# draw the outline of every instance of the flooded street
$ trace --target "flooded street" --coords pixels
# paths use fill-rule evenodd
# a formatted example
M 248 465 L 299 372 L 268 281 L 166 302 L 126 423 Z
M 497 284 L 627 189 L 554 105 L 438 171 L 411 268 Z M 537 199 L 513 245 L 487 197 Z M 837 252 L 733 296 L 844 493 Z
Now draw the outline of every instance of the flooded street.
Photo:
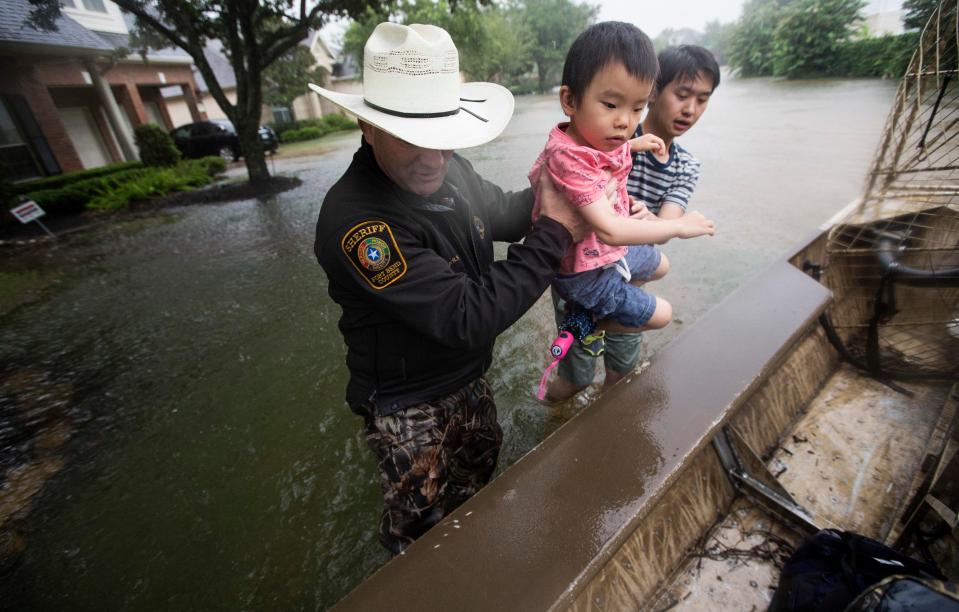
M 312 255 L 313 230 L 323 195 L 346 167 L 360 138 L 357 131 L 334 137 L 322 156 L 277 161 L 277 171 L 300 177 L 302 186 L 270 198 L 178 209 L 73 235 L 57 246 L 0 260 L 0 281 L 22 283 L 24 294 L 0 316 L 0 493 L 19 490 L 17 499 L 0 497 L 0 550 L 0 609 L 60 610 L 326 609 L 387 559 L 374 534 L 381 505 L 374 462 L 360 433 L 361 422 L 344 405 L 345 349 L 336 325 L 341 310 L 327 296 L 325 276 Z M 703 172 L 692 206 L 717 221 L 717 236 L 668 244 L 671 274 L 650 288 L 673 303 L 677 321 L 664 331 L 646 335 L 646 357 L 858 195 L 897 85 L 876 80 L 790 82 L 729 79 L 720 86 L 701 122 L 680 142 L 702 160 Z M 548 295 L 499 339 L 490 375 L 505 436 L 499 471 L 518 459 L 590 399 L 590 394 L 551 410 L 533 398 L 554 330 Z M 464 152 L 482 175 L 507 188 L 525 188 L 526 174 L 553 123 L 562 119 L 555 95 L 518 97 L 516 114 L 504 135 L 489 145 Z

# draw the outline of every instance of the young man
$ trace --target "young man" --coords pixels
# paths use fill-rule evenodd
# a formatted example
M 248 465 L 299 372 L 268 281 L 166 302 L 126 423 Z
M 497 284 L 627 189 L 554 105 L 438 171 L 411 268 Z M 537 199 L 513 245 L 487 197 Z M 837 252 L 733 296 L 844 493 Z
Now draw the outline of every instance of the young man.
M 699 176 L 700 162 L 674 140 L 694 127 L 706 109 L 711 95 L 720 82 L 719 66 L 710 52 L 701 46 L 684 45 L 663 50 L 658 57 L 660 70 L 646 117 L 635 133 L 636 138 L 648 132 L 660 137 L 665 142 L 667 154 L 659 158 L 651 152 L 636 153 L 627 184 L 629 195 L 639 202 L 633 208 L 634 216 L 670 219 L 683 217 Z M 554 401 L 565 400 L 587 387 L 593 380 L 596 355 L 577 341 L 557 368 L 558 376 L 548 385 L 547 398 Z M 606 374 L 603 390 L 608 389 L 635 368 L 640 356 L 642 333 L 606 332 L 604 358 Z M 558 325 L 565 317 L 565 304 L 554 291 L 552 295 Z
M 432 26 L 379 24 L 365 45 L 363 95 L 350 95 L 309 86 L 360 119 L 363 140 L 349 168 L 324 198 L 316 229 L 315 253 L 327 276 L 329 296 L 344 309 L 339 323 L 347 348 L 346 360 L 350 375 L 345 397 L 351 409 L 364 419 L 367 441 L 378 462 L 385 505 L 380 527 L 380 541 L 396 555 L 486 483 L 495 467 L 502 437 L 491 389 L 483 375 L 490 364 L 494 339 L 531 307 L 552 280 L 567 247 L 584 233 L 576 216 L 548 185 L 540 186 L 551 194 L 544 203 L 544 216 L 530 227 L 532 192 L 507 193 L 481 178 L 454 149 L 480 145 L 498 136 L 512 116 L 513 98 L 506 88 L 489 83 L 460 83 L 457 51 L 446 31 Z M 522 244 L 512 244 L 508 261 L 493 261 L 493 240 L 516 242 L 526 237 Z

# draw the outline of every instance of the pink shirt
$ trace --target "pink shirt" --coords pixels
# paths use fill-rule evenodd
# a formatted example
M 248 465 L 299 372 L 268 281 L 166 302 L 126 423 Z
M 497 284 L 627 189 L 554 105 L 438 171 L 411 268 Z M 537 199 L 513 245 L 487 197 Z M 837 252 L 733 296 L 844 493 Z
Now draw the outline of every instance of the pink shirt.
M 534 222 L 540 215 L 540 197 L 538 180 L 543 169 L 547 169 L 556 188 L 576 207 L 583 207 L 603 197 L 608 179 L 604 171 L 608 170 L 619 182 L 616 198 L 611 202 L 615 211 L 619 216 L 628 217 L 630 208 L 626 185 L 632 162 L 628 142 L 615 150 L 607 153 L 574 142 L 565 132 L 569 123 L 560 123 L 552 129 L 545 147 L 538 157 L 529 174 L 536 198 L 532 214 Z M 602 267 L 624 257 L 628 248 L 624 246 L 609 246 L 599 240 L 595 233 L 590 232 L 585 239 L 573 245 L 562 258 L 559 272 L 564 274 L 579 273 Z

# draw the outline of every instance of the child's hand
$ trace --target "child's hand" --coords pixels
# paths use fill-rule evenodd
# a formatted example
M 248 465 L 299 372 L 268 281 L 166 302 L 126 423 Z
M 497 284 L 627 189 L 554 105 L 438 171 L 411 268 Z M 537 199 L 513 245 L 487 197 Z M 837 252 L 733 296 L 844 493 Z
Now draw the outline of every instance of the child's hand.
M 705 218 L 702 214 L 697 211 L 693 211 L 687 213 L 678 220 L 680 223 L 680 230 L 676 237 L 684 239 L 692 238 L 704 235 L 714 235 L 715 231 L 715 227 L 714 222 Z
M 656 155 L 660 157 L 664 155 L 666 150 L 664 142 L 661 138 L 652 134 L 643 134 L 642 136 L 635 138 L 629 140 L 630 150 L 633 153 L 651 151 Z

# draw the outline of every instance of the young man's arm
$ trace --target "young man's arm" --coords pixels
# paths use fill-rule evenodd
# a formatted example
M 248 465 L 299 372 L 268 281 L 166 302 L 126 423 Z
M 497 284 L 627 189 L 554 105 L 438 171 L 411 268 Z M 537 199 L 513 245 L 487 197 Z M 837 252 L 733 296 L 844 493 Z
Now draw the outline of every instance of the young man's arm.
M 660 219 L 676 219 L 684 216 L 685 210 L 681 205 L 671 202 L 664 202 L 656 216 Z

